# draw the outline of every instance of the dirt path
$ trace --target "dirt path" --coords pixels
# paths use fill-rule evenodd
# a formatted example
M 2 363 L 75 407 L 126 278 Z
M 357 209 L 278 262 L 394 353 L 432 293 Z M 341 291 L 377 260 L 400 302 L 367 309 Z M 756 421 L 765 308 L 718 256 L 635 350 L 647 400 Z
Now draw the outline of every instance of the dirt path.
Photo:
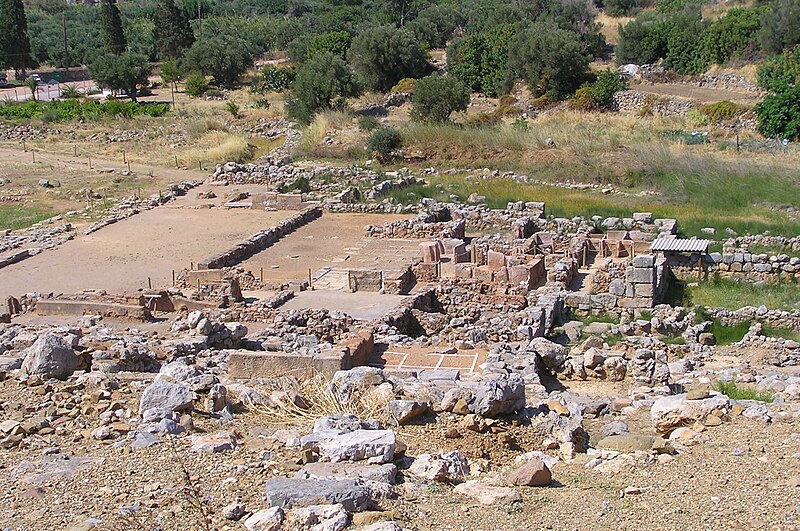
M 669 83 L 649 85 L 644 83 L 630 86 L 633 90 L 663 96 L 674 96 L 692 99 L 705 103 L 713 103 L 725 100 L 731 101 L 745 105 L 752 106 L 759 102 L 762 98 L 760 94 L 751 92 L 717 88 L 698 87 L 693 85 L 678 83 Z
M 222 251 L 255 233 L 275 225 L 294 212 L 270 212 L 255 210 L 228 210 L 220 206 L 225 199 L 203 200 L 198 198 L 198 192 L 212 188 L 205 185 L 191 191 L 187 196 L 167 205 L 144 212 L 87 236 L 81 235 L 54 250 L 44 252 L 3 269 L 0 275 L 0 296 L 15 295 L 35 291 L 47 293 L 73 293 L 88 289 L 102 289 L 114 294 L 147 288 L 149 276 L 154 287 L 169 287 L 172 283 L 172 271 L 186 268 L 204 258 Z
M 129 167 L 121 160 L 112 160 L 91 158 L 92 165 L 90 169 L 88 157 L 74 156 L 45 152 L 37 149 L 35 153 L 36 163 L 59 165 L 70 171 L 92 171 L 96 172 L 113 169 L 117 172 L 125 171 Z M 208 172 L 193 169 L 169 168 L 160 166 L 131 163 L 130 168 L 132 172 L 141 175 L 148 175 L 151 171 L 154 177 L 166 182 L 172 182 L 196 179 L 204 179 L 208 177 Z M 3 146 L 0 150 L 0 167 L 7 163 L 18 163 L 22 161 L 31 162 L 34 156 L 30 150 L 14 149 Z M 59 178 L 55 174 L 52 178 Z

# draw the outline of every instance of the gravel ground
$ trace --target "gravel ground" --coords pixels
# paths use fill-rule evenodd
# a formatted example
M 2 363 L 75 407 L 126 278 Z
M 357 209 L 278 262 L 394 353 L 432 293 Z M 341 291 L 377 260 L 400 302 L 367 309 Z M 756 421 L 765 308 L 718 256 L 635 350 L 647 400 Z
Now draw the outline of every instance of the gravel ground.
M 524 501 L 507 506 L 485 507 L 452 492 L 452 485 L 407 483 L 398 486 L 399 498 L 381 502 L 382 518 L 395 518 L 407 529 L 797 529 L 800 521 L 800 475 L 800 431 L 796 425 L 783 423 L 766 425 L 740 416 L 706 432 L 712 440 L 689 449 L 669 464 L 656 463 L 611 475 L 587 469 L 578 463 L 555 465 L 553 472 L 554 483 L 548 488 L 518 488 Z M 4 486 L 0 495 L 0 523 L 4 529 L 87 529 L 86 521 L 97 518 L 97 529 L 203 529 L 203 515 L 209 515 L 212 529 L 243 529 L 242 524 L 223 519 L 222 509 L 237 500 L 251 511 L 266 507 L 262 498 L 264 481 L 270 477 L 291 475 L 298 468 L 299 451 L 286 449 L 269 436 L 274 430 L 258 412 L 243 412 L 224 428 L 240 437 L 240 447 L 232 452 L 213 454 L 191 452 L 189 438 L 183 437 L 145 449 L 114 448 L 113 441 L 97 441 L 90 431 L 102 424 L 95 414 L 79 415 L 49 434 L 27 437 L 22 449 L 0 450 L 0 477 Z M 407 455 L 461 448 L 473 467 L 482 469 L 485 477 L 502 477 L 515 467 L 513 458 L 520 453 L 540 448 L 541 437 L 530 427 L 500 422 L 495 433 L 481 435 L 462 428 L 460 416 L 442 415 L 423 424 L 401 428 L 398 435 L 408 446 Z M 32 485 L 19 478 L 12 480 L 21 462 L 38 460 L 57 446 L 61 456 L 96 457 L 100 461 L 70 476 Z M 0 383 L 0 416 L 7 418 L 34 410 L 44 400 L 58 400 L 63 383 L 50 391 L 44 386 L 28 387 L 10 380 Z M 139 391 L 125 385 L 111 397 L 135 411 Z M 194 413 L 195 431 L 215 432 L 221 429 L 216 420 Z M 627 419 L 632 429 L 647 431 L 649 421 L 644 413 Z M 620 490 L 634 486 L 642 492 L 621 497 Z M 461 438 L 444 437 L 455 428 Z M 91 394 L 89 387 L 75 394 Z

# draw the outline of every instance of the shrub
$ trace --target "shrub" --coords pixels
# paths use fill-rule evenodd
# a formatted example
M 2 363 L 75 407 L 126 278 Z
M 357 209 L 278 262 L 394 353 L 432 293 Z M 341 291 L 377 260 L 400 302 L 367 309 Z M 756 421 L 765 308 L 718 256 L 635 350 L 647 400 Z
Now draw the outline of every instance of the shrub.
M 793 50 L 787 51 L 780 55 L 771 58 L 759 65 L 757 72 L 759 86 L 764 89 L 773 92 L 778 92 L 783 91 L 797 84 L 800 77 L 800 46 L 796 46 Z
M 510 89 L 510 79 L 508 73 L 508 66 L 509 44 L 516 30 L 512 24 L 500 24 L 489 32 L 470 35 L 464 39 L 456 40 L 447 48 L 448 72 L 460 80 L 473 91 L 481 92 L 490 96 L 496 96 Z
M 48 102 L 39 102 L 31 100 L 19 103 L 9 102 L 0 105 L 0 119 L 28 120 L 37 118 L 49 121 L 80 120 L 89 120 L 104 117 L 124 117 L 143 116 L 160 117 L 165 115 L 169 110 L 169 104 L 144 104 L 114 99 L 103 101 L 86 100 L 82 102 L 75 99 L 67 99 Z
M 82 95 L 74 85 L 66 85 L 61 88 L 60 93 L 60 99 L 79 99 Z
M 346 31 L 334 31 L 313 37 L 308 44 L 305 55 L 306 61 L 319 53 L 329 53 L 344 59 L 352 41 L 352 35 Z
M 604 0 L 603 5 L 605 11 L 608 15 L 613 17 L 630 16 L 640 9 L 640 4 L 639 0 Z
M 709 119 L 713 123 L 718 123 L 734 119 L 744 113 L 747 109 L 746 107 L 727 100 L 726 100 L 715 103 L 704 105 L 699 108 L 699 111 Z
M 185 83 L 185 90 L 187 94 L 194 97 L 198 97 L 204 94 L 208 90 L 209 86 L 203 74 L 198 71 L 192 71 L 187 77 Z
M 392 93 L 408 93 L 413 94 L 416 83 L 417 80 L 410 78 L 403 78 L 389 91 Z
M 470 94 L 467 88 L 458 80 L 450 76 L 437 76 L 433 75 L 422 79 L 417 82 L 413 98 L 413 105 L 411 116 L 413 120 L 424 122 L 443 122 L 448 120 L 452 112 L 467 110 L 470 100 Z
M 367 139 L 367 147 L 371 154 L 376 152 L 382 157 L 387 158 L 391 156 L 392 152 L 402 146 L 402 137 L 399 131 L 392 127 L 383 127 L 374 131 Z
M 286 104 L 287 113 L 293 118 L 305 124 L 309 124 L 319 110 L 345 107 L 345 98 L 357 95 L 358 91 L 348 68 L 342 59 L 329 53 L 321 53 L 316 55 L 299 70 L 296 78 L 292 85 L 290 94 Z
M 260 109 L 267 109 L 271 107 L 271 104 L 269 100 L 265 98 L 262 98 L 257 100 L 251 105 L 255 108 Z
M 542 22 L 536 21 L 524 30 L 516 34 L 509 47 L 509 74 L 525 81 L 534 96 L 547 95 L 553 99 L 562 99 L 573 94 L 578 87 L 587 80 L 588 74 L 589 57 L 585 52 L 579 36 L 576 32 L 558 27 L 555 22 Z
M 372 131 L 378 128 L 380 124 L 377 118 L 373 116 L 367 115 L 363 115 L 358 118 L 358 126 L 359 130 L 363 131 L 368 132 Z
M 251 83 L 250 90 L 252 93 L 263 94 L 270 92 L 282 92 L 288 89 L 295 78 L 297 71 L 293 68 L 279 67 L 268 65 L 261 69 L 255 80 Z
M 770 9 L 765 11 L 761 18 L 761 29 L 758 36 L 763 48 L 769 52 L 777 54 L 800 43 L 800 0 L 779 0 L 772 5 Z
M 600 74 L 595 82 L 590 85 L 585 86 L 577 90 L 573 99 L 572 104 L 573 108 L 582 111 L 611 110 L 614 105 L 614 95 L 618 92 L 629 89 L 628 83 L 621 78 L 619 74 L 609 69 L 600 73 Z
M 234 118 L 238 118 L 239 116 L 239 111 L 240 111 L 239 107 L 234 101 L 230 100 L 226 102 L 226 109 Z
M 367 29 L 354 38 L 348 53 L 348 57 L 354 71 L 363 82 L 367 89 L 386 92 L 404 78 L 419 78 L 430 72 L 432 68 L 428 61 L 428 55 L 412 32 L 385 26 Z
M 185 55 L 185 63 L 190 69 L 199 71 L 214 78 L 215 83 L 228 87 L 232 87 L 252 64 L 251 46 L 243 39 L 221 36 L 213 36 L 206 39 L 202 39 L 195 42 Z
M 779 137 L 783 139 L 795 140 L 800 138 L 800 86 L 794 86 L 782 92 L 766 96 L 763 101 L 756 105 L 755 110 L 757 117 L 757 129 L 763 135 L 769 138 Z

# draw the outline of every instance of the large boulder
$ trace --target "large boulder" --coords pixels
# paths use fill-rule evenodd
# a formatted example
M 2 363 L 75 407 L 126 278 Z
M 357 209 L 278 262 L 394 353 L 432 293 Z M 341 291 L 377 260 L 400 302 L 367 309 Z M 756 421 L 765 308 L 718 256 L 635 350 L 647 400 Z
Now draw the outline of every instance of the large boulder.
M 539 356 L 547 368 L 554 372 L 559 372 L 567 360 L 569 356 L 567 348 L 544 338 L 540 337 L 532 340 L 529 344 L 529 348 L 535 351 Z
M 489 417 L 512 413 L 524 408 L 526 404 L 525 395 L 525 384 L 520 374 L 512 374 L 490 374 L 483 378 L 477 388 L 475 393 L 474 412 L 480 416 Z
M 181 411 L 191 408 L 193 401 L 193 393 L 190 387 L 182 383 L 177 382 L 167 377 L 160 376 L 144 390 L 140 400 L 140 413 L 148 420 L 158 420 L 167 416 L 172 412 Z
M 651 415 L 656 431 L 660 433 L 667 433 L 678 427 L 689 425 L 695 421 L 704 419 L 708 415 L 713 415 L 721 417 L 727 415 L 731 408 L 731 401 L 727 396 L 715 393 L 707 398 L 696 400 L 688 400 L 686 394 L 660 397 L 653 404 L 651 408 Z
M 28 348 L 21 367 L 23 372 L 30 375 L 40 375 L 46 378 L 66 379 L 76 371 L 81 365 L 82 361 L 63 337 L 49 332 L 42 335 Z

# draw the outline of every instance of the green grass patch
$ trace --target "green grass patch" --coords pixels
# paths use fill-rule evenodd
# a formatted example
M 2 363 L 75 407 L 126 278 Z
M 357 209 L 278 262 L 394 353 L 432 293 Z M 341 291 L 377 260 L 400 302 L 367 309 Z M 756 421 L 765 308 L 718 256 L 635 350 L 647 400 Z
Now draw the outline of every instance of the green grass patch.
M 774 234 L 793 235 L 800 233 L 800 222 L 764 206 L 738 206 L 733 200 L 726 206 L 710 199 L 698 189 L 692 191 L 692 199 L 687 202 L 671 196 L 626 196 L 603 194 L 599 192 L 567 189 L 546 185 L 520 183 L 509 179 L 486 179 L 468 178 L 463 175 L 444 175 L 428 178 L 429 185 L 417 185 L 390 192 L 389 197 L 400 202 L 416 201 L 424 197 L 447 200 L 452 194 L 464 202 L 473 192 L 486 197 L 487 205 L 493 208 L 505 208 L 509 201 L 545 201 L 547 213 L 559 217 L 589 216 L 593 215 L 621 217 L 630 217 L 633 212 L 650 211 L 658 218 L 677 218 L 683 234 L 687 236 L 702 235 L 701 227 L 715 227 L 720 235 L 728 226 L 740 234 L 762 232 L 768 230 Z M 714 191 L 709 194 L 722 192 Z
M 796 341 L 800 342 L 800 334 L 792 329 L 786 328 L 773 327 L 764 326 L 762 329 L 762 334 L 767 337 L 780 338 Z
M 659 339 L 666 344 L 673 345 L 686 345 L 686 340 L 681 336 L 677 336 L 673 337 L 669 336 L 663 336 L 659 338 Z
M 742 340 L 744 336 L 748 331 L 751 325 L 751 321 L 746 321 L 733 325 L 725 325 L 717 320 L 713 320 L 709 331 L 715 335 L 717 345 L 730 345 L 738 342 Z
M 15 230 L 25 228 L 53 216 L 54 213 L 45 211 L 34 207 L 0 205 L 0 230 L 7 230 L 5 229 Z
M 753 400 L 770 403 L 775 399 L 772 394 L 766 391 L 759 391 L 753 387 L 737 385 L 734 381 L 718 381 L 713 384 L 713 389 L 725 395 L 734 400 Z
M 687 307 L 698 305 L 711 308 L 723 307 L 733 310 L 746 306 L 759 306 L 763 305 L 770 309 L 791 310 L 800 307 L 800 286 L 797 282 L 789 281 L 763 285 L 755 285 L 745 282 L 739 282 L 714 276 L 710 279 L 693 285 L 686 285 L 683 291 L 681 305 Z

